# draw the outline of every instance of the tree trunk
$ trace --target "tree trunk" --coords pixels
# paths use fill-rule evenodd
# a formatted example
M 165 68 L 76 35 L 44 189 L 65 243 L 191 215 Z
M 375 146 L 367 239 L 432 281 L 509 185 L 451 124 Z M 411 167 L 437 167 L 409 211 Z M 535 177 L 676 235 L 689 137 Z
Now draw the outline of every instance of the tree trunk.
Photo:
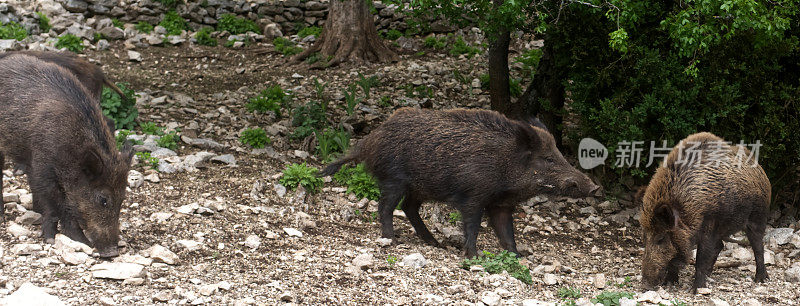
M 329 6 L 329 13 L 321 34 L 313 46 L 292 58 L 290 62 L 297 63 L 315 53 L 320 53 L 322 60 L 315 65 L 319 67 L 334 66 L 345 61 L 360 62 L 366 61 L 373 62 L 386 62 L 399 60 L 397 54 L 387 47 L 377 33 L 374 23 L 374 19 L 365 0 L 331 0 Z M 326 62 L 327 57 L 332 59 Z
M 504 114 L 511 118 L 520 118 L 524 116 L 520 103 L 512 102 L 510 97 L 509 78 L 508 55 L 509 51 L 510 35 L 509 31 L 504 31 L 497 34 L 497 37 L 491 38 L 488 56 L 490 104 L 492 109 Z
M 562 82 L 564 76 L 559 72 L 554 60 L 552 47 L 549 46 L 547 38 L 543 50 L 543 54 L 534 76 L 526 90 L 518 100 L 518 104 L 526 106 L 527 113 L 538 116 L 541 121 L 547 126 L 551 134 L 554 136 L 556 144 L 559 149 L 563 149 L 562 140 L 562 129 L 563 118 L 561 113 L 564 107 L 565 89 Z

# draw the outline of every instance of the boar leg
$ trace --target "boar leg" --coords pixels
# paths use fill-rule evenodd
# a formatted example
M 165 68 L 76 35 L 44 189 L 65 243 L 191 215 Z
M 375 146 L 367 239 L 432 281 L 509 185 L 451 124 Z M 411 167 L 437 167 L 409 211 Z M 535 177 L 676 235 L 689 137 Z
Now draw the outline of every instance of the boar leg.
M 382 184 L 381 189 L 381 198 L 378 205 L 378 210 L 381 226 L 382 238 L 394 239 L 393 218 L 393 211 L 397 206 L 401 199 L 401 197 L 405 188 L 401 188 L 399 184 L 390 184 Z
M 86 237 L 84 233 L 80 227 L 74 219 L 66 214 L 62 214 L 60 219 L 61 227 L 61 232 L 66 236 L 75 241 L 77 241 L 91 246 L 92 245 Z
M 460 210 L 463 218 L 463 222 L 465 237 L 465 251 L 467 258 L 472 258 L 477 256 L 477 247 L 476 249 L 477 236 L 479 231 L 484 209 L 482 205 L 468 205 L 463 206 Z
M 513 214 L 514 209 L 511 207 L 494 206 L 487 209 L 488 210 L 489 220 L 499 240 L 502 247 L 508 251 L 513 253 L 519 256 L 519 252 L 517 250 L 514 237 Z
M 2 171 L 4 168 L 5 163 L 4 162 L 4 157 L 3 153 L 0 152 L 0 197 L 2 194 L 3 188 Z M 4 224 L 5 220 L 5 206 L 4 201 L 1 196 L 0 199 L 0 224 Z
M 33 207 L 34 211 L 42 213 L 42 236 L 46 243 L 54 243 L 54 238 L 57 232 L 57 227 L 59 220 L 59 215 L 57 207 L 62 206 L 64 197 L 56 180 L 54 179 L 55 175 L 45 170 L 36 170 L 29 172 L 29 181 L 32 193 Z
M 713 267 L 717 252 L 717 245 L 721 243 L 722 237 L 718 234 L 719 230 L 712 230 L 708 231 L 700 231 L 697 249 L 695 268 L 695 277 L 691 292 L 696 294 L 697 288 L 705 288 L 707 276 L 706 272 L 711 270 Z
M 764 254 L 763 239 L 766 221 L 764 220 L 754 221 L 748 222 L 745 232 L 753 250 L 756 263 L 756 274 L 754 280 L 756 282 L 764 282 L 768 277 L 764 261 Z
M 440 246 L 438 241 L 434 237 L 424 223 L 419 213 L 422 202 L 417 197 L 413 197 L 409 191 L 406 195 L 402 203 L 402 208 L 405 214 L 418 236 L 424 241 L 429 244 L 437 247 Z

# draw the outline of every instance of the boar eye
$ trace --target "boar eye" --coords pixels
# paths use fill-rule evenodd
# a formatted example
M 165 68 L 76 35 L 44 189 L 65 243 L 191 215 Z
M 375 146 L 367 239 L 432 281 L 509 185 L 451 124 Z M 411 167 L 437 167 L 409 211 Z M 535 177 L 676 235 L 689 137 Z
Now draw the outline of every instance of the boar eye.
M 105 197 L 101 197 L 100 200 L 100 202 L 103 207 L 107 207 L 108 205 L 107 199 Z

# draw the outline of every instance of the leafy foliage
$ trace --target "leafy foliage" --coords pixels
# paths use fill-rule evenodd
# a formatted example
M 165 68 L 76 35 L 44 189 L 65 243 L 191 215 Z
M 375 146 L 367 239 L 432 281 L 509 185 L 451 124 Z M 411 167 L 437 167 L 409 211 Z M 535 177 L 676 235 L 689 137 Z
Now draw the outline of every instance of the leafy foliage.
M 111 18 L 112 24 L 115 27 L 122 29 L 124 26 L 124 22 L 123 22 L 117 18 Z
M 304 139 L 312 134 L 317 130 L 323 129 L 327 122 L 326 117 L 327 103 L 318 101 L 311 101 L 305 104 L 297 106 L 292 113 L 292 125 L 296 127 L 295 131 L 290 136 L 291 139 L 298 140 Z
M 161 3 L 164 7 L 169 8 L 175 8 L 178 4 L 183 2 L 183 0 L 155 0 L 153 1 Z
M 114 91 L 109 88 L 103 88 L 102 94 L 101 105 L 103 112 L 105 116 L 114 120 L 117 129 L 125 129 L 132 130 L 136 125 L 135 119 L 136 120 L 138 116 L 138 111 L 135 105 L 137 95 L 135 93 L 132 89 L 129 89 L 127 83 L 116 83 L 117 87 L 124 93 L 126 97 L 122 97 Z
M 557 294 L 558 297 L 564 299 L 576 299 L 581 297 L 582 296 L 580 290 L 580 289 L 572 287 L 562 287 L 558 289 Z
M 348 89 L 343 89 L 342 91 L 345 98 L 345 102 L 346 102 L 343 106 L 348 116 L 352 116 L 355 111 L 355 107 L 363 100 L 357 97 L 357 88 L 355 85 L 351 84 Z
M 284 57 L 293 55 L 298 54 L 304 50 L 300 47 L 296 46 L 296 44 L 290 40 L 283 37 L 277 37 L 272 41 L 276 51 L 284 55 Z
M 174 10 L 171 10 L 164 14 L 162 21 L 158 24 L 163 27 L 167 30 L 167 35 L 179 35 L 184 30 L 191 30 L 187 21 L 182 17 Z
M 519 56 L 514 59 L 514 61 L 522 64 L 522 76 L 525 78 L 532 78 L 535 73 L 536 69 L 537 69 L 543 53 L 540 49 L 531 49 L 524 52 Z
M 283 171 L 283 175 L 280 179 L 280 183 L 289 189 L 292 190 L 296 189 L 298 185 L 302 186 L 310 193 L 315 193 L 320 190 L 323 184 L 323 180 L 321 178 L 317 177 L 318 169 L 306 165 L 305 163 L 299 164 L 293 163 L 295 164 L 290 165 Z
M 379 200 L 381 193 L 376 179 L 366 171 L 364 164 L 359 164 L 355 167 L 343 166 L 333 177 L 337 183 L 347 186 L 347 192 L 354 194 L 358 197 L 363 198 L 367 198 L 371 200 Z
M 150 152 L 138 152 L 134 155 L 136 155 L 139 161 L 145 165 L 150 167 L 152 169 L 156 170 L 158 169 L 159 159 L 155 157 L 152 157 Z
M 198 44 L 208 46 L 217 46 L 218 42 L 216 38 L 211 37 L 210 32 L 211 34 L 211 28 L 203 28 L 196 32 L 194 37 Z
M 64 34 L 59 37 L 57 43 L 56 41 L 55 47 L 59 49 L 65 48 L 70 51 L 77 53 L 81 52 L 85 48 L 80 38 L 72 34 Z
M 432 35 L 427 37 L 423 40 L 423 44 L 426 48 L 430 48 L 438 50 L 443 50 L 447 45 L 447 41 L 446 37 L 442 37 L 438 38 Z
M 273 85 L 264 90 L 257 96 L 250 98 L 249 103 L 246 105 L 246 109 L 251 112 L 259 112 L 263 113 L 270 111 L 274 113 L 278 119 L 282 118 L 281 109 L 291 100 L 291 96 L 287 94 L 281 87 L 280 85 Z
M 0 39 L 14 39 L 20 41 L 24 39 L 28 36 L 28 32 L 22 26 L 15 22 L 11 21 L 11 22 L 0 26 Z
M 605 306 L 616 306 L 620 304 L 619 300 L 624 297 L 631 299 L 634 297 L 634 294 L 629 292 L 620 292 L 608 291 L 604 291 L 590 300 L 593 303 L 599 303 Z
M 163 128 L 159 127 L 156 123 L 152 122 L 144 122 L 140 124 L 140 127 L 143 133 L 149 135 L 158 135 L 162 132 Z
M 457 212 L 452 212 L 448 214 L 448 222 L 454 225 L 461 221 L 462 220 L 462 216 L 461 213 L 456 211 Z
M 297 35 L 302 38 L 304 38 L 308 36 L 313 36 L 317 38 L 318 38 L 322 31 L 322 27 L 312 26 L 310 27 L 304 27 L 298 31 Z
M 347 150 L 349 146 L 350 135 L 347 131 L 343 130 L 326 129 L 323 131 L 317 131 L 315 132 L 317 143 L 316 152 L 321 161 L 326 162 L 331 161 Z
M 378 80 L 377 76 L 374 76 L 366 77 L 360 73 L 358 73 L 358 78 L 355 82 L 362 90 L 365 95 L 366 99 L 370 99 L 370 89 L 373 87 L 380 85 L 380 81 Z
M 385 30 L 380 32 L 380 35 L 385 39 L 394 41 L 403 36 L 403 33 L 395 29 L 391 29 L 387 31 Z
M 515 254 L 514 254 L 504 250 L 496 255 L 487 251 L 483 251 L 483 254 L 477 257 L 470 259 L 465 259 L 461 265 L 463 269 L 469 269 L 470 266 L 477 265 L 483 266 L 486 272 L 493 274 L 501 273 L 503 271 L 507 271 L 512 276 L 527 284 L 532 284 L 532 280 L 529 269 L 520 263 Z
M 38 20 L 39 28 L 42 33 L 47 33 L 52 27 L 50 23 L 50 20 L 44 13 L 40 12 L 36 12 L 36 13 Z
M 218 21 L 217 28 L 218 31 L 227 31 L 232 34 L 244 34 L 248 32 L 253 32 L 257 34 L 261 34 L 261 30 L 255 22 L 251 20 L 231 14 L 223 14 Z
M 475 55 L 480 54 L 481 50 L 479 48 L 471 46 L 466 43 L 460 35 L 455 40 L 450 51 L 450 55 L 456 56 L 464 54 L 469 58 L 473 57 Z
M 257 149 L 264 148 L 266 145 L 271 143 L 271 139 L 269 138 L 264 130 L 260 128 L 251 128 L 244 131 L 243 130 L 240 140 L 241 143 Z
M 168 149 L 173 150 L 177 149 L 177 141 L 178 137 L 177 135 L 177 131 L 169 131 L 171 132 L 167 133 L 162 132 L 160 136 L 157 140 L 156 142 L 159 147 L 167 148 Z
M 124 129 L 116 131 L 118 132 L 115 138 L 117 147 L 118 149 L 122 149 L 126 142 L 130 141 L 132 145 L 142 144 L 142 142 L 137 140 L 128 139 L 129 135 L 134 135 L 135 133 L 129 130 L 125 130 Z
M 140 21 L 135 25 L 135 29 L 143 33 L 144 33 L 148 34 L 152 32 L 154 28 L 153 25 L 145 21 Z

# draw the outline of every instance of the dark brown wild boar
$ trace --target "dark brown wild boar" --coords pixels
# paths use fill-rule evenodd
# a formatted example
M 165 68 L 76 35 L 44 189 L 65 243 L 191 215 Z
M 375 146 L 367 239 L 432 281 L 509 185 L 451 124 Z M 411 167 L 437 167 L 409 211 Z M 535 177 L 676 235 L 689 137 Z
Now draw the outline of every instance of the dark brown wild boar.
M 583 197 L 599 192 L 600 188 L 585 175 L 571 166 L 556 148 L 553 137 L 543 129 L 518 121 L 511 120 L 494 111 L 460 109 L 445 111 L 438 111 L 404 108 L 397 111 L 381 126 L 363 139 L 347 156 L 324 169 L 321 175 L 330 175 L 338 171 L 343 164 L 350 162 L 364 162 L 367 168 L 378 180 L 382 195 L 379 204 L 379 215 L 383 238 L 394 238 L 392 212 L 402 199 L 402 208 L 420 238 L 430 244 L 439 245 L 418 214 L 421 204 L 426 201 L 437 201 L 451 204 L 462 213 L 465 236 L 465 252 L 468 257 L 477 256 L 476 241 L 482 217 L 486 211 L 503 248 L 517 254 L 512 216 L 517 204 L 537 194 L 556 194 Z
M 29 182 L 33 197 L 33 209 L 42 214 L 42 234 L 46 242 L 52 242 L 60 222 L 62 233 L 74 240 L 93 245 L 103 257 L 116 256 L 119 237 L 119 212 L 125 193 L 132 154 L 129 146 L 119 153 L 112 130 L 106 123 L 98 102 L 87 91 L 76 77 L 66 68 L 25 54 L 12 54 L 0 59 L 0 118 L 0 165 L 6 156 L 29 169 Z
M 677 283 L 679 270 L 686 264 L 693 248 L 697 248 L 694 280 L 691 292 L 706 286 L 706 279 L 711 273 L 717 257 L 723 246 L 722 240 L 743 228 L 754 252 L 757 270 L 754 280 L 762 283 L 767 277 L 764 261 L 763 238 L 771 195 L 771 188 L 768 178 L 761 167 L 746 159 L 751 155 L 747 149 L 729 145 L 720 138 L 710 133 L 697 133 L 689 136 L 672 150 L 651 180 L 644 194 L 640 219 L 645 247 L 642 265 L 642 282 L 646 289 L 662 284 Z

